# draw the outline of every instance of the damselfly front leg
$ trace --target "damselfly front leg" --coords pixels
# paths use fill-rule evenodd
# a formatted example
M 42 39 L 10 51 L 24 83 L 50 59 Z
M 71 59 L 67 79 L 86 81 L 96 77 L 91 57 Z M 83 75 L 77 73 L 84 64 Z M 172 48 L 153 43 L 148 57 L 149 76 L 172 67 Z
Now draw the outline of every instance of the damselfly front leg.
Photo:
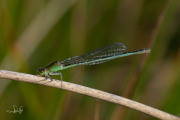
M 61 89 L 62 87 L 62 82 L 63 78 L 62 80 L 62 74 L 60 73 L 49 73 L 49 75 L 60 75 L 61 85 Z
M 49 73 L 49 75 L 60 75 L 60 80 L 64 80 L 62 78 L 62 73 Z

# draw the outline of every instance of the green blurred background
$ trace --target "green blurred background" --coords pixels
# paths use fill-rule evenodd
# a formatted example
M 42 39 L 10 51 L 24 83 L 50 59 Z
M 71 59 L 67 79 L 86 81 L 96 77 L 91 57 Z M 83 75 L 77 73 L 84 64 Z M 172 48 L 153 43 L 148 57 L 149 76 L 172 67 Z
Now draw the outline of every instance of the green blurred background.
M 56 60 L 61 60 L 88 52 L 92 50 L 114 42 L 120 42 L 126 45 L 128 51 L 149 47 L 153 51 L 148 55 L 136 55 L 117 59 L 103 64 L 92 66 L 80 66 L 61 71 L 63 75 L 63 80 L 101 90 L 131 99 L 156 108 L 180 117 L 180 23 L 180 0 L 171 0 L 168 4 L 166 11 L 159 28 L 158 28 L 154 39 L 150 39 L 157 24 L 157 20 L 160 15 L 162 10 L 166 3 L 166 0 L 71 0 L 0 0 L 0 69 L 21 72 L 36 75 L 38 67 L 43 67 Z M 155 120 L 155 118 L 128 108 L 90 97 L 46 86 L 1 79 L 0 82 L 0 120 L 18 120 L 22 119 L 31 120 L 100 120 L 130 120 L 134 119 L 143 120 Z M 24 106 L 21 114 L 15 114 L 6 112 L 6 110 L 13 110 L 13 105 L 16 105 L 17 107 Z M 59 79 L 59 77 L 53 76 L 53 78 Z

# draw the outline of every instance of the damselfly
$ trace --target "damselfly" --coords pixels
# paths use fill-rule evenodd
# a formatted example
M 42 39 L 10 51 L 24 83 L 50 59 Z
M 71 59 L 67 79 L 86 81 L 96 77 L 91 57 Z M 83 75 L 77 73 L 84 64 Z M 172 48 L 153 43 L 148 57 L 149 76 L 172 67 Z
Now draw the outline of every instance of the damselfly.
M 133 55 L 138 54 L 150 53 L 150 49 L 145 48 L 138 50 L 129 52 L 125 52 L 126 50 L 126 48 L 124 44 L 117 42 L 111 44 L 98 49 L 92 51 L 85 54 L 69 58 L 62 61 L 56 61 L 43 68 L 39 68 L 38 71 L 38 75 L 47 77 L 46 78 L 46 79 L 49 78 L 52 80 L 52 78 L 48 75 L 60 75 L 61 80 L 62 78 L 62 74 L 56 72 L 58 71 L 72 67 L 80 65 L 93 65 L 103 63 L 112 60 L 116 58 Z

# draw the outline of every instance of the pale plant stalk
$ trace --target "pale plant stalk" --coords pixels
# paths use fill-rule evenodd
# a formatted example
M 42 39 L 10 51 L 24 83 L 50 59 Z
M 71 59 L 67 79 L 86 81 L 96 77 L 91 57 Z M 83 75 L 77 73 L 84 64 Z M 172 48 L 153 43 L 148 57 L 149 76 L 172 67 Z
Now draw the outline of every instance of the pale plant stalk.
M 27 82 L 37 84 L 39 84 L 56 88 L 62 89 L 73 92 L 89 96 L 103 100 L 117 104 L 125 106 L 130 108 L 152 116 L 160 119 L 167 120 L 180 120 L 180 118 L 177 117 L 168 113 L 161 111 L 157 109 L 132 100 L 125 98 L 112 94 L 102 91 L 90 88 L 84 86 L 71 83 L 63 81 L 61 81 L 53 79 L 53 81 L 52 81 L 48 79 L 47 80 L 43 77 L 22 73 L 10 71 L 2 70 L 0 70 L 0 78 L 3 79 L 7 79 L 14 80 L 22 82 Z

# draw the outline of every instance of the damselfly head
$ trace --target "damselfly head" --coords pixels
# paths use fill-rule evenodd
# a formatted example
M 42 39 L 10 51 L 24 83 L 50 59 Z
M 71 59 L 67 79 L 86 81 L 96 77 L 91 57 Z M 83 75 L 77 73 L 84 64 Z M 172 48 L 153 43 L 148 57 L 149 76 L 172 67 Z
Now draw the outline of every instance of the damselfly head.
M 43 68 L 38 68 L 37 75 L 42 76 L 45 74 L 45 69 Z

